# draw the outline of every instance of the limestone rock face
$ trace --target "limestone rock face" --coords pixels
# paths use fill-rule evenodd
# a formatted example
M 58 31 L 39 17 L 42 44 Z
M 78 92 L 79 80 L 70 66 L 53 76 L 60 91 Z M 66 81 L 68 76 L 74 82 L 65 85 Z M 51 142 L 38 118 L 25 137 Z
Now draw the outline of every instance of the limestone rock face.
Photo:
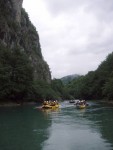
M 0 0 L 0 44 L 2 44 L 11 49 L 17 47 L 18 47 L 26 53 L 34 69 L 34 80 L 43 80 L 48 82 L 49 84 L 51 81 L 51 75 L 50 70 L 48 65 L 45 61 L 42 55 L 40 43 L 39 38 L 39 36 L 35 28 L 29 19 L 28 15 L 22 7 L 22 4 L 23 0 Z
M 21 18 L 21 12 L 22 4 L 23 0 L 10 0 L 12 1 L 13 11 L 14 9 L 15 18 L 17 22 L 20 22 Z

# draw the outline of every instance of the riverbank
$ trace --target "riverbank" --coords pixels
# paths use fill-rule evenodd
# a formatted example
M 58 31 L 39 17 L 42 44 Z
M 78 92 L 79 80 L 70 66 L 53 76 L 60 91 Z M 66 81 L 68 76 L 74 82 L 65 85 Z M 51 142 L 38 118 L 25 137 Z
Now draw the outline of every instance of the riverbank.
M 36 105 L 38 103 L 34 102 L 30 102 L 18 103 L 11 102 L 5 103 L 1 102 L 3 103 L 0 103 L 0 107 L 13 107 L 17 106 L 30 105 Z
M 110 100 L 101 100 L 100 103 L 105 104 L 112 106 L 113 106 L 113 100 L 108 101 Z

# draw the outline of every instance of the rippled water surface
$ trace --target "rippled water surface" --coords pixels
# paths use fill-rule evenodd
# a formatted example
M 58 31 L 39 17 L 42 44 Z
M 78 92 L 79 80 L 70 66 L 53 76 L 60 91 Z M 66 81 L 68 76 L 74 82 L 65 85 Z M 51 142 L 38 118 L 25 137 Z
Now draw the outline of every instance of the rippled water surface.
M 90 105 L 84 109 L 77 109 L 72 103 L 71 105 L 67 102 L 63 102 L 60 109 L 51 111 L 52 110 L 43 110 L 39 109 L 34 106 L 11 107 L 3 108 L 2 106 L 0 109 L 0 150 L 102 150 L 113 150 L 113 107 L 108 106 L 104 105 L 94 102 L 89 102 Z

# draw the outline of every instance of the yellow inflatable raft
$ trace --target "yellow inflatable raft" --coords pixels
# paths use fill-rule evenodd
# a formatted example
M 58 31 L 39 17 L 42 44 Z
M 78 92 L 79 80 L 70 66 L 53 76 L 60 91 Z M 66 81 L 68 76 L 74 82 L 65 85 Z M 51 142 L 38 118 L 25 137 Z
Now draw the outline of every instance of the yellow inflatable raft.
M 82 104 L 80 105 L 76 105 L 77 108 L 81 109 L 86 108 L 86 105 Z
M 48 101 L 44 101 L 42 107 L 42 108 L 47 109 L 52 109 L 59 108 L 59 104 L 57 100 L 55 101 L 50 101 L 52 100 Z

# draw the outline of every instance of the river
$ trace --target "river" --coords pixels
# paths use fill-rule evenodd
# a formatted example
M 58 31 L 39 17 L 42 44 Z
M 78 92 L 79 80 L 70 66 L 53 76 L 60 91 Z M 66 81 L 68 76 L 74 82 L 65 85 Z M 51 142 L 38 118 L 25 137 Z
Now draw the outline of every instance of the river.
M 34 106 L 8 107 L 0 107 L 0 150 L 102 150 L 113 150 L 113 107 L 108 106 L 94 102 L 89 102 L 89 106 L 86 108 L 81 110 L 76 108 L 75 106 L 66 102 L 62 102 L 60 109 L 52 111 L 50 110 L 45 111 L 37 108 Z

